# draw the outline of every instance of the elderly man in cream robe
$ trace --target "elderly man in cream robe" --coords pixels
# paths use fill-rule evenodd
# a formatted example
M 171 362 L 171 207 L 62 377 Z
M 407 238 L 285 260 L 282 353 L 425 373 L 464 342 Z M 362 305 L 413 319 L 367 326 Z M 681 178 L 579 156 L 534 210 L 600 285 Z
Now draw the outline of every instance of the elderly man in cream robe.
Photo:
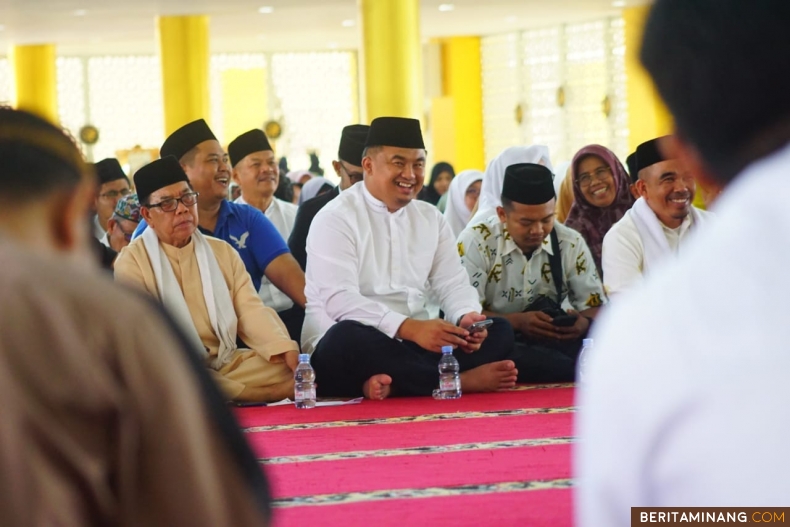
M 297 365 L 298 347 L 274 311 L 264 306 L 257 293 L 239 255 L 227 242 L 203 235 L 197 229 L 197 193 L 192 190 L 186 175 L 175 158 L 168 156 L 143 167 L 134 176 L 143 215 L 150 228 L 121 252 L 115 264 L 116 280 L 138 286 L 161 301 L 171 312 L 190 338 L 205 352 L 203 358 L 221 388 L 229 399 L 239 401 L 276 401 L 290 396 L 293 391 L 293 370 Z M 236 348 L 238 336 L 249 348 Z

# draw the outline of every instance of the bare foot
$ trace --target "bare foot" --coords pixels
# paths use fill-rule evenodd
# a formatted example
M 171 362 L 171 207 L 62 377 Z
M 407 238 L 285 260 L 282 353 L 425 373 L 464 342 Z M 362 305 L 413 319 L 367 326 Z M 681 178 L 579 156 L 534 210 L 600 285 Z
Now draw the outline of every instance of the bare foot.
M 486 364 L 460 374 L 461 384 L 463 392 L 490 392 L 510 389 L 514 387 L 517 379 L 517 370 L 514 363 L 508 359 L 502 361 Z
M 363 384 L 363 393 L 366 398 L 373 400 L 382 400 L 386 398 L 390 395 L 392 381 L 391 377 L 385 374 L 379 374 L 373 376 Z

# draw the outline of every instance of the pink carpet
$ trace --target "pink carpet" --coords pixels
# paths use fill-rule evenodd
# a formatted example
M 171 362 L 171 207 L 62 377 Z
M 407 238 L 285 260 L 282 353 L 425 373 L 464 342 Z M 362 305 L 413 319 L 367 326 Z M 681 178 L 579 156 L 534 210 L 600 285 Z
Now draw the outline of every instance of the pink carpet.
M 465 395 L 458 401 L 435 401 L 430 398 L 392 399 L 378 402 L 364 401 L 358 405 L 298 410 L 292 407 L 245 408 L 236 413 L 272 484 L 275 503 L 274 527 L 297 525 L 334 525 L 348 527 L 383 525 L 479 526 L 488 525 L 568 526 L 572 524 L 570 465 L 573 387 L 552 385 L 545 387 L 526 387 L 506 393 Z

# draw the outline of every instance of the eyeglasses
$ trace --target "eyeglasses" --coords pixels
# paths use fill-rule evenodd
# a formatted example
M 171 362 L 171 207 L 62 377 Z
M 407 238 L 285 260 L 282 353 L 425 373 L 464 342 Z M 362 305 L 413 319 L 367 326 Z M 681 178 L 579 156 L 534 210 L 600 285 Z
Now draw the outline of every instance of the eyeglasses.
M 103 193 L 98 196 L 103 198 L 116 199 L 127 196 L 131 193 L 131 190 L 127 188 L 120 190 L 114 190 Z
M 161 201 L 155 204 L 148 205 L 148 208 L 152 208 L 159 207 L 164 212 L 174 212 L 178 207 L 178 202 L 182 203 L 186 208 L 196 204 L 199 193 L 195 192 L 188 192 L 177 198 L 169 198 Z
M 480 193 L 480 189 L 471 186 L 466 190 L 465 194 L 468 196 L 472 196 L 479 197 Z
M 343 161 L 340 161 L 340 165 L 342 169 L 353 183 L 362 181 L 364 176 L 363 173 L 353 173 L 349 172 L 345 165 Z
M 602 166 L 598 168 L 592 172 L 580 174 L 576 181 L 578 182 L 581 187 L 587 187 L 592 183 L 593 177 L 598 181 L 603 181 L 609 177 L 612 173 L 611 168 Z
M 116 221 L 115 225 L 118 229 L 124 236 L 124 237 L 127 242 L 131 242 L 134 231 L 130 232 L 127 232 L 121 227 L 120 222 L 123 218 L 121 218 L 117 216 L 114 217 Z

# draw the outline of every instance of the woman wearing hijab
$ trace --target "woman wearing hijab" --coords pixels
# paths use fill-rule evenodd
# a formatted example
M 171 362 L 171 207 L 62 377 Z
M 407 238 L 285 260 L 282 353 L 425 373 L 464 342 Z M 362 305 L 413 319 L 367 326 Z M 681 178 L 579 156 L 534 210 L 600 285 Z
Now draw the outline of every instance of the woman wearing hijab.
M 501 206 L 501 196 L 505 172 L 508 166 L 520 163 L 529 163 L 540 164 L 552 170 L 548 147 L 541 145 L 521 146 L 510 147 L 506 149 L 489 163 L 484 175 L 478 205 L 478 209 L 470 223 L 476 223 L 482 221 L 495 214 L 497 207 Z
M 330 191 L 335 188 L 335 185 L 323 177 L 313 177 L 312 179 L 303 185 L 298 200 L 298 205 L 301 205 L 305 202 L 326 192 Z
M 439 206 L 440 199 L 447 194 L 451 182 L 455 175 L 454 169 L 449 163 L 443 162 L 439 162 L 433 167 L 429 181 L 420 193 L 419 199 L 430 203 Z M 444 210 L 440 206 L 440 210 Z
M 449 188 L 448 193 L 447 207 L 444 213 L 445 218 L 453 231 L 455 237 L 458 237 L 470 220 L 472 215 L 472 211 L 475 207 L 479 198 L 483 177 L 483 173 L 476 170 L 467 170 L 458 174 L 452 181 Z
M 599 145 L 588 145 L 580 150 L 574 157 L 572 164 L 572 170 L 574 202 L 564 224 L 580 232 L 590 248 L 600 277 L 602 278 L 601 255 L 603 238 L 608 231 L 633 205 L 634 199 L 629 188 L 630 180 L 622 164 L 611 150 Z
M 304 185 L 313 178 L 313 174 L 306 170 L 295 170 L 287 173 L 286 178 L 292 183 L 293 195 L 292 203 L 297 204 L 299 203 L 299 196 Z

